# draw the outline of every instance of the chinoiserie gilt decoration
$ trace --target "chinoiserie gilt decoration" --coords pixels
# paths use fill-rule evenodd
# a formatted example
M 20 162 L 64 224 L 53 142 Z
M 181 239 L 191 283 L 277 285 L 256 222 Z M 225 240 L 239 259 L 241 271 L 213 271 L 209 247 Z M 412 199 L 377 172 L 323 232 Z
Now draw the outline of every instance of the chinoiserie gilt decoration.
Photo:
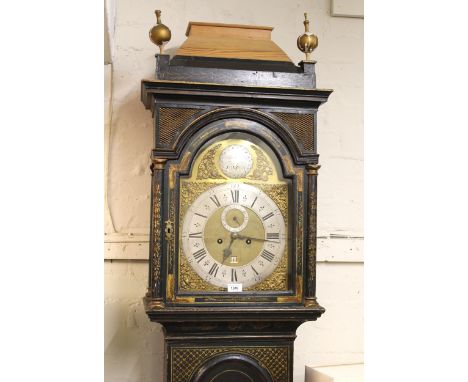
M 318 46 L 318 37 L 309 31 L 309 21 L 307 17 L 307 13 L 304 13 L 305 20 L 304 21 L 305 33 L 298 37 L 297 42 L 297 46 L 299 50 L 305 53 L 306 57 L 306 61 L 311 61 L 311 54 L 314 49 Z
M 163 54 L 163 48 L 165 44 L 170 41 L 171 37 L 171 32 L 169 28 L 161 22 L 161 10 L 156 10 L 155 12 L 157 20 L 157 24 L 150 29 L 149 33 L 149 37 L 152 42 L 160 48 L 160 54 Z
M 316 229 L 318 158 L 316 139 L 318 109 L 328 98 L 333 90 L 316 88 L 315 62 L 310 60 L 310 53 L 317 45 L 317 38 L 309 33 L 307 16 L 305 21 L 306 33 L 298 39 L 298 47 L 307 54 L 307 60 L 295 65 L 281 48 L 270 39 L 273 27 L 199 22 L 190 22 L 186 32 L 187 38 L 172 58 L 163 53 L 163 46 L 170 38 L 170 30 L 160 22 L 160 11 L 156 11 L 157 25 L 150 30 L 150 39 L 161 48 L 156 57 L 155 79 L 142 80 L 141 100 L 152 113 L 154 126 L 151 173 L 152 178 L 149 271 L 148 290 L 144 299 L 145 309 L 150 319 L 165 326 L 165 382 L 292 382 L 294 341 L 297 329 L 303 322 L 316 320 L 325 312 L 316 299 Z

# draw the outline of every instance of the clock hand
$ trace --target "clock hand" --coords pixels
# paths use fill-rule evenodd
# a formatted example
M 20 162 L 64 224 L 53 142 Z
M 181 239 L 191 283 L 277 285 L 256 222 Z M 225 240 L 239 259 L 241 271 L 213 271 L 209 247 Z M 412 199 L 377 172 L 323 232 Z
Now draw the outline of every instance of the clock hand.
M 222 265 L 224 265 L 225 260 L 229 257 L 230 257 L 232 253 L 231 249 L 228 248 L 223 250 L 223 258 Z
M 237 239 L 238 238 L 242 240 L 246 240 L 248 239 L 256 241 L 270 242 L 274 242 L 277 243 L 277 242 L 273 240 L 257 238 L 240 235 L 237 235 Z
M 236 216 L 233 216 L 233 220 L 236 222 L 238 227 L 241 225 Z
M 232 252 L 231 247 L 233 243 L 233 241 L 237 238 L 233 235 L 231 235 L 230 243 L 229 243 L 228 247 L 223 250 L 223 258 L 222 265 L 223 265 L 226 259 L 232 255 Z

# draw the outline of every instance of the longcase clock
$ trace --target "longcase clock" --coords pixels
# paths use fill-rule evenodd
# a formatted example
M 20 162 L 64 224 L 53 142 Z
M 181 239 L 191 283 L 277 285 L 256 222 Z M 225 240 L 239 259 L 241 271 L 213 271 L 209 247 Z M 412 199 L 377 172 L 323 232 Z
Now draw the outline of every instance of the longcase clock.
M 154 123 L 154 148 L 152 152 L 152 197 L 148 292 L 144 298 L 146 311 L 150 319 L 163 325 L 165 332 L 165 380 L 169 382 L 248 382 L 292 382 L 293 346 L 297 327 L 303 322 L 317 319 L 324 311 L 315 297 L 317 172 L 319 167 L 316 140 L 317 110 L 332 92 L 315 88 L 314 61 L 302 61 L 297 67 L 271 39 L 271 27 L 200 23 L 190 22 L 187 32 L 188 38 L 172 58 L 163 54 L 156 55 L 156 79 L 142 81 L 142 103 L 152 112 Z

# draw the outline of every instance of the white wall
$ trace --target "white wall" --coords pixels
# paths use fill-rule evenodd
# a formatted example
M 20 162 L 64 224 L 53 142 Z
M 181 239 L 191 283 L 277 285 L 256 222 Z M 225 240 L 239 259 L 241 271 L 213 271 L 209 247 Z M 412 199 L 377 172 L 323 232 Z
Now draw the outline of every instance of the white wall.
M 171 54 L 183 42 L 187 21 L 199 21 L 267 25 L 274 26 L 273 39 L 296 63 L 303 59 L 303 54 L 296 49 L 296 37 L 303 32 L 303 12 L 308 11 L 312 30 L 319 38 L 319 46 L 312 55 L 317 62 L 317 87 L 335 89 L 329 100 L 319 111 L 318 126 L 318 146 L 322 168 L 319 173 L 317 294 L 319 302 L 328 309 L 323 318 L 300 326 L 295 346 L 295 382 L 304 381 L 304 365 L 325 365 L 363 361 L 363 301 L 362 297 L 363 263 L 363 190 L 363 20 L 358 18 L 330 17 L 330 0 L 305 1 L 263 0 L 211 1 L 207 0 L 142 2 L 127 0 L 108 0 L 106 9 L 111 9 L 109 47 L 112 64 L 106 65 L 106 154 L 105 269 L 105 382 L 162 382 L 163 338 L 160 325 L 149 322 L 144 312 L 141 298 L 146 291 L 148 246 L 150 185 L 149 158 L 152 142 L 152 121 L 150 112 L 145 110 L 139 99 L 141 78 L 154 78 L 154 55 L 158 49 L 148 40 L 148 30 L 155 24 L 154 7 L 162 10 L 162 21 L 171 28 L 173 37 L 166 49 Z

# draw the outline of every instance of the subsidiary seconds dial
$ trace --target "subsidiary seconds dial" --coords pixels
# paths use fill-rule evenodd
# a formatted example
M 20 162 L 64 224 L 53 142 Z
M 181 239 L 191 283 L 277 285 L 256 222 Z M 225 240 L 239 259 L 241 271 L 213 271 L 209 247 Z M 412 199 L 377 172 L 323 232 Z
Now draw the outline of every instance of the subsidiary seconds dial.
M 286 226 L 280 210 L 274 201 L 259 188 L 241 183 L 228 183 L 213 188 L 201 194 L 188 209 L 184 217 L 181 238 L 183 252 L 189 264 L 199 276 L 209 283 L 221 287 L 226 287 L 231 283 L 242 283 L 244 288 L 251 286 L 263 280 L 272 273 L 277 266 L 284 253 L 286 240 Z

